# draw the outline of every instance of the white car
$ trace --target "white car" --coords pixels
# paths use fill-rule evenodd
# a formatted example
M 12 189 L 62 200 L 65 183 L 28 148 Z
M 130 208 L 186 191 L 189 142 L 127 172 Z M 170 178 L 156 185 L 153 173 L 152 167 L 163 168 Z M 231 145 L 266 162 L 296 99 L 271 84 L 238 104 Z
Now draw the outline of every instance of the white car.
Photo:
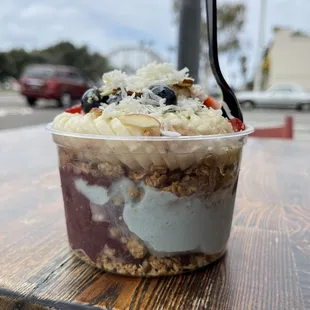
M 265 91 L 256 92 L 252 91 L 242 92 L 236 93 L 236 97 L 237 97 L 240 103 L 241 107 L 245 108 L 264 107 L 283 108 L 281 107 L 290 108 L 295 108 L 299 110 L 310 110 L 310 92 L 305 91 L 301 85 L 295 84 L 275 84 Z

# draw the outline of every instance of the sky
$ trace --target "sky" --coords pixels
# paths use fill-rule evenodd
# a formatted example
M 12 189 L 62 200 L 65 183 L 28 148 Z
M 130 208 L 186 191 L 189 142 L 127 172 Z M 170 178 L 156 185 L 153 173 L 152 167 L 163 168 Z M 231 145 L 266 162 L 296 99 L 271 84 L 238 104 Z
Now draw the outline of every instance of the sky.
M 154 42 L 153 47 L 165 60 L 169 58 L 172 62 L 176 63 L 176 56 L 168 52 L 169 46 L 177 46 L 178 36 L 178 30 L 173 19 L 172 0 L 67 0 L 1 0 L 0 21 L 0 50 L 5 50 L 15 47 L 22 47 L 28 50 L 45 47 L 61 40 L 68 40 L 78 45 L 87 44 L 92 51 L 97 51 L 103 54 L 107 54 L 124 46 L 135 46 L 141 40 Z M 267 15 L 265 30 L 265 45 L 272 39 L 272 30 L 275 25 L 290 27 L 295 30 L 300 30 L 310 33 L 309 17 L 310 13 L 310 0 L 268 0 Z M 250 75 L 258 55 L 258 36 L 260 0 L 243 0 L 247 8 L 246 21 L 242 37 L 243 52 L 249 57 Z M 233 80 L 237 67 L 226 62 L 222 64 L 224 74 Z M 237 2 L 242 0 L 219 0 L 219 2 Z

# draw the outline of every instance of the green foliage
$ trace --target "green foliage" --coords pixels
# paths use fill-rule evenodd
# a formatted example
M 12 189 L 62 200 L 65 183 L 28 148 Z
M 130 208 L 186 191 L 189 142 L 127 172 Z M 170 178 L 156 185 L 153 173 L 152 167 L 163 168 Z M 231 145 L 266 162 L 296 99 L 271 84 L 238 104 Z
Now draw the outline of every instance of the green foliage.
M 233 2 L 229 2 L 218 5 L 217 17 L 218 21 L 218 49 L 220 54 L 230 54 L 230 56 L 238 55 L 240 51 L 241 43 L 240 35 L 244 25 L 246 8 L 244 3 Z M 202 1 L 202 18 L 200 48 L 201 52 L 200 57 L 201 66 L 204 68 L 207 75 L 211 75 L 208 53 L 209 50 L 208 45 L 207 29 L 206 14 L 205 1 Z M 182 0 L 173 0 L 173 7 L 175 14 L 175 21 L 178 22 L 181 9 Z M 246 67 L 244 62 L 242 71 Z M 246 73 L 244 73 L 244 80 L 246 76 Z
M 242 29 L 244 24 L 245 14 L 245 7 L 243 3 L 232 3 L 228 4 L 224 4 L 218 7 L 218 21 L 219 43 L 219 52 L 227 52 L 237 50 L 240 48 L 240 40 L 239 35 Z
M 298 30 L 294 32 L 293 31 L 292 36 L 299 37 L 309 37 L 309 36 L 306 32 Z
M 107 59 L 98 53 L 91 53 L 86 46 L 78 47 L 69 42 L 60 42 L 45 49 L 28 52 L 23 49 L 13 49 L 7 52 L 0 53 L 0 80 L 2 80 L 9 76 L 18 78 L 26 65 L 33 63 L 41 63 L 58 64 L 74 66 L 82 70 L 86 76 L 94 80 L 98 80 L 103 73 L 111 69 Z
M 246 82 L 246 76 L 248 68 L 247 67 L 247 57 L 244 55 L 243 55 L 239 58 L 241 73 L 243 77 L 244 82 Z
M 247 82 L 246 83 L 245 89 L 251 91 L 254 89 L 254 80 L 251 80 Z
M 239 36 L 242 29 L 244 25 L 245 15 L 246 8 L 244 4 L 240 2 L 241 3 L 226 3 L 218 5 L 218 10 L 217 14 L 218 22 L 218 36 L 219 52 L 221 53 L 234 52 L 240 49 L 240 40 Z M 201 37 L 201 44 L 202 56 L 205 57 L 208 51 L 207 30 L 206 15 L 205 11 L 204 2 L 202 4 L 202 14 Z M 173 8 L 175 13 L 176 21 L 178 21 L 178 17 L 181 9 L 181 0 L 173 0 Z
M 274 27 L 273 28 L 273 32 L 277 32 L 281 30 L 281 27 L 280 26 L 276 26 Z

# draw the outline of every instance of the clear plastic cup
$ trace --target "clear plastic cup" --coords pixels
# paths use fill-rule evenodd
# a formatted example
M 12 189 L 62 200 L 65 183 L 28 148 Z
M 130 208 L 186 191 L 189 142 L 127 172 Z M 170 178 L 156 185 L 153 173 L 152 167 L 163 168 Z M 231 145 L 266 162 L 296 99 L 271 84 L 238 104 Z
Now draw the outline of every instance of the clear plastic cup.
M 248 126 L 245 131 L 230 134 L 188 137 L 137 137 L 103 136 L 62 132 L 53 130 L 51 123 L 48 127 L 58 148 L 59 166 L 65 211 L 68 237 L 71 249 L 79 257 L 88 263 L 109 272 L 135 276 L 151 276 L 174 275 L 204 267 L 221 257 L 225 251 L 230 234 L 243 145 L 253 128 Z

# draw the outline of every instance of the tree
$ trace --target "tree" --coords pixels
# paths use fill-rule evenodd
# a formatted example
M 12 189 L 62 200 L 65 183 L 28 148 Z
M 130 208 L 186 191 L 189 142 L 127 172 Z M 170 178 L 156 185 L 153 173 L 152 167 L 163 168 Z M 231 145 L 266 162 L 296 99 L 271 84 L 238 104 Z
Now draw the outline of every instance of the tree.
M 0 82 L 3 82 L 7 76 L 8 77 L 10 74 L 10 70 L 8 60 L 7 53 L 0 52 Z
M 244 25 L 245 15 L 245 11 L 246 9 L 244 3 L 225 3 L 218 6 L 218 45 L 219 53 L 224 54 L 236 54 L 240 51 L 241 43 L 240 35 Z M 207 73 L 210 69 L 208 58 L 208 47 L 207 30 L 206 15 L 204 5 L 202 5 L 202 15 L 201 38 L 201 62 Z M 178 21 L 178 18 L 181 7 L 181 0 L 173 0 L 173 4 L 175 15 L 175 20 Z
M 303 31 L 299 30 L 295 31 L 292 33 L 292 36 L 299 37 L 309 37 L 307 33 Z
M 74 66 L 81 69 L 86 75 L 95 80 L 101 77 L 103 73 L 111 69 L 107 59 L 103 56 L 98 53 L 90 53 L 87 46 L 76 47 L 72 43 L 68 42 L 61 42 L 44 49 L 39 53 L 47 59 L 48 59 L 50 63 L 57 64 L 63 64 L 67 65 Z
M 254 89 L 254 81 L 252 78 L 249 82 L 248 80 L 245 86 L 245 89 L 251 91 Z
M 12 76 L 18 79 L 25 66 L 32 63 L 44 63 L 66 65 L 74 66 L 80 69 L 85 75 L 94 80 L 98 80 L 102 75 L 105 72 L 111 69 L 107 59 L 98 53 L 90 53 L 87 46 L 77 47 L 69 42 L 61 42 L 42 50 L 35 50 L 28 52 L 23 49 L 13 49 L 7 52 L 0 53 L 0 80 L 4 80 L 7 77 Z
M 281 30 L 282 28 L 280 26 L 276 26 L 274 27 L 273 28 L 273 32 L 275 33 Z
M 239 58 L 240 64 L 241 73 L 242 75 L 244 84 L 246 84 L 246 80 L 247 70 L 248 69 L 247 66 L 247 57 L 244 55 L 243 55 Z
M 2 55 L 3 61 L 1 61 L 1 67 L 0 71 L 3 72 L 3 79 L 8 75 L 9 75 L 16 78 L 18 77 L 20 72 L 25 65 L 29 62 L 29 56 L 27 52 L 23 49 L 13 49 L 9 52 L 3 53 Z
M 243 28 L 244 24 L 245 16 L 245 5 L 242 3 L 225 3 L 218 6 L 217 16 L 218 22 L 218 34 L 219 52 L 224 53 L 238 50 L 240 47 L 240 33 Z M 208 44 L 207 35 L 207 27 L 205 9 L 202 9 L 202 16 L 201 39 L 202 49 Z M 176 20 L 177 22 L 181 6 L 181 0 L 173 0 L 173 3 Z

